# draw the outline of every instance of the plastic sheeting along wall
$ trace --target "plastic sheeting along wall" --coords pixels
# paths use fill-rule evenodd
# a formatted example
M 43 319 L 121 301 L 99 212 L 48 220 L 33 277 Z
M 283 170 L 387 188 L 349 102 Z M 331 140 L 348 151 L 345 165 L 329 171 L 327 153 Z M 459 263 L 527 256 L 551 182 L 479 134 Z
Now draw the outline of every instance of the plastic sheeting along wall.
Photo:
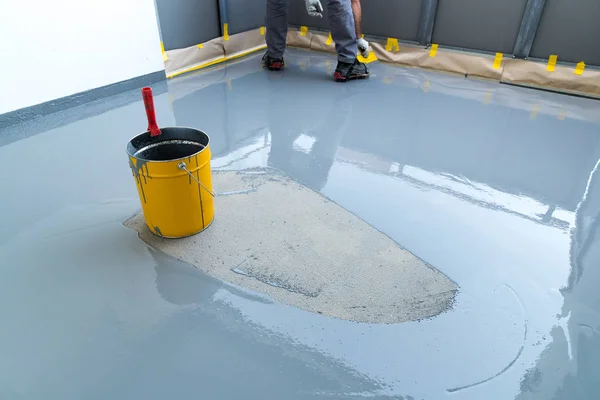
M 546 0 L 539 28 L 532 46 L 531 57 L 547 58 L 551 55 L 558 55 L 559 60 L 576 63 L 581 61 L 595 65 L 600 66 L 600 0 Z
M 217 0 L 156 0 L 156 4 L 161 30 L 162 39 L 165 50 L 179 49 L 196 45 L 221 36 L 221 30 L 219 20 L 219 10 Z

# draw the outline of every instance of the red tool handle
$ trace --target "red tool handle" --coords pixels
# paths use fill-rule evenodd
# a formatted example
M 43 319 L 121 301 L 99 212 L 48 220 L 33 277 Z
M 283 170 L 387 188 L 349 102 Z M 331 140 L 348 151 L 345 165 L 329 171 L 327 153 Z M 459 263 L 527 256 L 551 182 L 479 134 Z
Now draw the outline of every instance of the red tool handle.
M 150 87 L 143 87 L 142 90 L 142 95 L 147 117 L 148 121 L 148 131 L 150 132 L 150 136 L 153 137 L 161 135 L 161 132 L 158 126 L 156 119 L 152 90 Z

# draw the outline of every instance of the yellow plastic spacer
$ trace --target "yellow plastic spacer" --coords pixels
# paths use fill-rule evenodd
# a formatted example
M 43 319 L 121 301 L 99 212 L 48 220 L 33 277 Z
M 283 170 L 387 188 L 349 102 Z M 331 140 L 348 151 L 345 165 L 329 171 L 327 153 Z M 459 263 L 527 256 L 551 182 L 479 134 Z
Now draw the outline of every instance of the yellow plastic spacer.
M 503 57 L 503 53 L 496 53 L 495 60 L 494 58 L 493 68 L 496 69 L 500 69 Z
M 224 34 L 223 37 L 225 41 L 227 41 L 229 40 L 228 23 L 224 23 L 223 26 L 223 30 Z
M 306 26 L 301 26 L 300 29 L 300 35 L 305 37 L 308 32 L 308 27 Z
M 549 60 L 548 58 L 547 71 L 550 72 L 554 72 L 557 62 L 558 56 L 556 55 L 550 55 Z
M 333 42 L 332 36 L 330 32 L 328 35 L 328 37 L 325 44 L 328 46 L 330 46 Z
M 165 51 L 164 47 L 164 43 L 162 42 L 160 42 L 161 51 L 163 60 L 163 62 L 166 62 L 168 59 L 168 57 Z
M 368 64 L 378 60 L 376 56 L 373 51 L 370 51 L 368 56 L 369 57 L 365 58 L 360 54 L 357 55 L 357 59 L 362 63 Z
M 431 47 L 429 54 L 429 57 L 435 57 L 437 54 L 438 48 L 438 44 L 432 44 Z
M 398 53 L 400 50 L 398 39 L 394 38 L 388 38 L 387 41 L 386 47 L 386 51 L 393 51 L 395 48 Z
M 578 75 L 582 75 L 585 69 L 586 65 L 583 61 L 579 63 L 578 63 L 575 70 L 574 69 L 574 74 Z
M 260 34 L 264 36 L 265 34 L 265 28 L 266 27 L 262 26 L 260 28 Z
M 203 48 L 203 44 L 198 44 L 197 47 L 201 49 Z

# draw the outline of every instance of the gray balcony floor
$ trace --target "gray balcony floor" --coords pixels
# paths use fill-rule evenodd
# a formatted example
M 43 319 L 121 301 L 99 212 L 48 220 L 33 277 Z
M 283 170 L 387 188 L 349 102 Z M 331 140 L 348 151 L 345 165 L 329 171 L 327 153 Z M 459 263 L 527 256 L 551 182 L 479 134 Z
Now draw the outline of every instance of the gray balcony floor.
M 140 208 L 125 151 L 127 140 L 145 129 L 144 112 L 137 90 L 0 131 L 0 317 L 0 399 L 429 399 L 592 399 L 600 397 L 600 219 L 600 102 L 381 64 L 372 65 L 372 79 L 341 85 L 329 80 L 336 61 L 329 55 L 292 50 L 286 55 L 287 69 L 279 74 L 261 70 L 259 55 L 219 68 L 181 77 L 155 87 L 159 124 L 199 127 L 212 137 L 213 170 L 238 170 L 271 167 L 329 198 L 449 277 L 459 288 L 451 309 L 431 319 L 397 324 L 367 324 L 334 319 L 278 303 L 269 297 L 217 280 L 144 244 L 133 230 L 122 224 Z

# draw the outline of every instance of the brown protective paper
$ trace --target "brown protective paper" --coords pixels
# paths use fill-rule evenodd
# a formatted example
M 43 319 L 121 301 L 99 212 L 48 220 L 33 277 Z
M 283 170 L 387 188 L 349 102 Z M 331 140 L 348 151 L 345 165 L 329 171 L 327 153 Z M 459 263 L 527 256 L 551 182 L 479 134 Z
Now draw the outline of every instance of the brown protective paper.
M 311 42 L 313 35 L 311 32 L 307 32 L 303 37 L 299 30 L 289 30 L 287 34 L 287 45 L 293 47 L 297 47 L 306 49 L 310 49 L 311 45 Z
M 247 53 L 266 48 L 265 36 L 260 33 L 260 29 L 256 29 L 229 36 L 229 40 L 223 42 L 225 55 L 228 59 L 247 54 Z
M 387 62 L 412 67 L 419 67 L 419 58 L 423 56 L 426 52 L 425 49 L 400 45 L 400 52 L 395 49 L 391 51 L 387 51 L 384 44 L 374 42 L 370 43 L 372 51 L 373 51 L 378 59 L 383 62 Z
M 556 66 L 554 73 L 546 71 L 546 64 L 525 60 L 517 60 L 505 57 L 499 69 L 493 69 L 494 60 L 493 56 L 439 49 L 435 57 L 429 57 L 429 49 L 400 43 L 400 50 L 387 51 L 384 44 L 371 42 L 372 50 L 380 61 L 406 66 L 438 71 L 470 77 L 490 79 L 507 83 L 589 96 L 600 97 L 600 71 L 586 68 L 581 76 L 574 74 L 575 67 Z M 170 77 L 222 61 L 238 57 L 266 47 L 265 38 L 260 32 L 260 28 L 230 36 L 227 42 L 221 37 L 204 43 L 202 49 L 195 45 L 184 49 L 171 50 L 166 52 L 168 59 L 165 63 L 167 76 Z M 288 46 L 335 53 L 334 43 L 327 45 L 328 34 L 307 32 L 304 36 L 297 30 L 289 30 L 287 36 Z M 527 103 L 524 107 L 534 107 L 536 113 L 555 112 L 559 105 L 545 104 L 537 98 L 532 101 L 534 105 Z M 598 120 L 594 111 L 585 109 L 577 118 Z M 502 101 L 500 94 L 506 92 L 506 89 L 491 91 L 496 101 Z M 490 99 L 490 89 L 485 91 L 485 98 Z M 435 81 L 429 77 L 427 81 Z M 432 88 L 430 83 L 426 89 Z
M 166 73 L 168 77 L 181 73 L 187 70 L 219 59 L 224 57 L 224 53 L 223 38 L 217 38 L 202 44 L 202 49 L 195 45 L 182 49 L 178 49 L 167 51 L 166 54 L 168 58 L 165 63 Z
M 395 85 L 404 88 L 418 88 L 425 92 L 440 93 L 484 104 L 492 104 L 501 105 L 508 108 L 523 110 L 529 114 L 531 119 L 535 119 L 539 116 L 545 115 L 557 119 L 567 118 L 600 123 L 600 115 L 597 111 L 598 107 L 596 103 L 584 98 L 573 97 L 566 109 L 563 101 L 550 93 L 538 90 L 523 90 L 514 86 L 497 84 L 492 81 L 477 79 L 465 79 L 458 81 L 454 75 L 443 73 L 436 73 L 431 70 L 415 68 L 409 70 L 405 68 L 386 69 L 384 73 L 372 78 L 379 80 L 386 84 Z
M 490 79 L 499 81 L 502 73 L 502 66 L 498 69 L 493 69 L 494 58 L 485 56 L 473 55 L 439 48 L 435 57 L 430 57 L 429 49 L 407 45 L 400 42 L 400 50 L 395 49 L 388 51 L 385 45 L 373 42 L 371 45 L 372 50 L 380 61 L 408 66 L 435 70 L 465 76 L 469 76 Z M 322 35 L 313 35 L 313 42 L 318 40 L 327 39 Z
M 522 85 L 540 88 L 552 88 L 567 92 L 567 93 L 584 94 L 595 96 L 600 96 L 600 71 L 585 68 L 582 75 L 575 75 L 575 66 L 570 67 L 557 65 L 554 72 L 548 72 L 546 63 L 537 62 L 522 60 L 507 60 L 501 81 Z
M 336 53 L 335 44 L 333 41 L 328 46 L 326 43 L 329 37 L 320 34 L 316 34 L 312 36 L 310 44 L 310 50 L 321 51 L 331 53 Z
M 217 63 L 243 56 L 250 53 L 266 48 L 265 36 L 260 33 L 260 29 L 253 30 L 229 36 L 229 40 L 225 41 L 223 37 L 219 37 L 202 44 L 201 48 L 197 45 L 182 49 L 171 50 L 166 52 L 168 58 L 165 62 L 166 71 L 169 78 L 194 70 L 214 65 Z
M 429 50 L 426 50 L 426 54 L 419 55 L 419 67 L 430 69 L 443 71 L 473 77 L 491 79 L 499 81 L 502 73 L 502 66 L 498 69 L 493 69 L 494 58 L 488 56 L 464 54 L 464 53 L 438 49 L 435 57 L 429 57 Z
M 456 51 L 439 48 L 435 57 L 429 57 L 430 49 L 400 43 L 400 50 L 387 51 L 385 44 L 371 42 L 371 48 L 379 61 L 461 75 L 466 77 L 487 79 L 520 85 L 590 96 L 600 97 L 600 71 L 586 68 L 582 75 L 574 75 L 575 67 L 556 66 L 556 71 L 552 73 L 546 72 L 546 64 L 523 60 L 517 60 L 504 56 L 499 69 L 494 68 L 494 56 Z M 293 31 L 292 35 L 288 34 L 288 43 L 292 46 L 307 48 L 307 44 L 313 50 L 335 52 L 334 44 L 326 45 L 328 35 L 308 32 L 305 37 L 300 37 L 298 31 Z

